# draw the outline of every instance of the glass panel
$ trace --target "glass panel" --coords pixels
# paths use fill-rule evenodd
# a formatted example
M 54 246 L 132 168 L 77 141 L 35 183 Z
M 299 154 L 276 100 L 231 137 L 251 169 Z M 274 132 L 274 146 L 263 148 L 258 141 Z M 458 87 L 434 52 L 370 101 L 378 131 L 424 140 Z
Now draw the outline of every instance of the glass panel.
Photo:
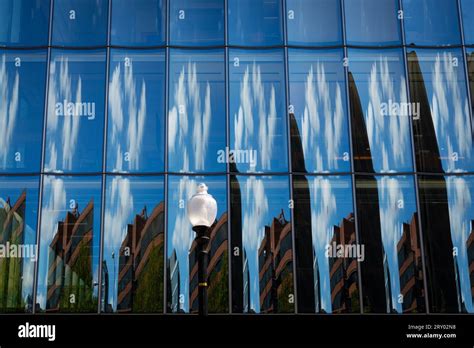
M 474 49 L 469 48 L 471 49 L 466 49 L 467 55 L 468 75 L 469 83 L 470 89 L 469 87 L 470 92 L 471 108 L 472 112 L 471 115 L 474 115 Z
M 463 55 L 460 49 L 444 50 L 415 49 L 408 53 L 408 64 L 411 98 L 420 112 L 420 116 L 414 118 L 414 136 L 418 170 L 425 172 L 458 172 L 474 170 L 473 132 L 465 79 Z
M 345 10 L 347 39 L 347 44 L 354 45 L 369 45 L 373 46 L 382 45 L 397 45 L 401 44 L 401 34 L 400 25 L 398 17 L 399 5 L 399 0 L 347 0 L 344 2 Z
M 111 44 L 125 46 L 156 46 L 164 44 L 166 40 L 166 0 L 113 0 L 111 14 Z
M 286 7 L 288 44 L 292 45 L 313 46 L 326 46 L 342 44 L 342 33 L 341 6 L 339 0 L 308 0 L 304 1 L 296 0 L 286 0 Z
M 425 237 L 425 255 L 427 262 L 428 295 L 431 313 L 455 313 L 464 312 L 474 313 L 474 209 L 473 205 L 474 191 L 474 176 L 442 176 L 432 177 L 424 176 L 419 178 L 421 216 L 422 226 Z
M 42 148 L 42 142 L 46 71 L 46 51 L 13 51 L 0 51 L 0 172 L 40 172 L 40 159 Z
M 217 200 L 217 219 L 211 227 L 209 249 L 208 270 L 208 309 L 210 313 L 229 313 L 228 255 L 227 198 L 226 176 L 168 176 L 168 196 L 167 263 L 167 312 L 179 313 L 198 312 L 198 271 L 195 235 L 187 216 L 187 201 L 195 194 L 199 183 L 204 182 L 209 188 L 209 193 Z
M 104 244 L 102 268 L 101 311 L 125 313 L 130 312 L 163 312 L 164 274 L 164 186 L 163 177 L 108 176 L 106 180 L 106 201 L 104 219 Z
M 290 104 L 289 112 L 290 122 L 292 161 L 293 172 L 350 172 L 350 155 L 345 82 L 345 73 L 343 65 L 343 50 L 311 50 L 289 49 L 289 72 Z
M 54 0 L 53 28 L 52 39 L 53 45 L 68 46 L 101 46 L 106 45 L 107 41 L 108 7 L 108 0 Z
M 464 39 L 465 43 L 470 45 L 474 44 L 474 2 L 471 0 L 460 0 L 462 10 L 462 14 L 464 33 Z
M 298 298 L 298 313 L 360 313 L 360 303 L 358 277 L 358 260 L 361 255 L 336 252 L 339 250 L 361 250 L 357 243 L 352 195 L 352 181 L 350 176 L 293 176 L 295 210 L 295 245 Z
M 360 241 L 364 259 L 361 265 L 364 312 L 383 313 L 417 313 L 426 311 L 424 293 L 423 268 L 418 227 L 414 180 L 411 176 L 357 176 L 356 181 L 356 190 Z
M 168 167 L 170 172 L 226 172 L 226 159 L 224 155 L 226 151 L 225 110 L 225 74 L 224 55 L 222 50 L 199 51 L 179 50 L 171 50 L 170 57 L 168 132 Z
M 294 305 L 291 299 L 294 295 L 293 274 L 293 253 L 289 193 L 289 180 L 287 176 L 231 176 L 231 183 L 231 244 L 234 251 L 232 263 L 233 312 L 256 313 L 294 313 Z M 238 256 L 234 253 L 238 249 Z
M 197 46 L 224 45 L 224 0 L 208 0 L 204 1 L 198 0 L 172 0 L 170 3 L 170 42 L 172 45 L 193 46 Z
M 406 45 L 434 46 L 455 45 L 461 43 L 458 9 L 456 0 L 403 0 L 404 22 L 406 41 Z
M 37 177 L 0 177 L 0 306 L 0 312 L 33 312 L 33 293 L 34 269 L 37 259 L 36 235 L 37 225 L 39 181 Z
M 273 46 L 283 44 L 282 4 L 280 0 L 228 0 L 228 39 L 230 45 L 247 46 Z
M 44 46 L 48 44 L 49 19 L 50 7 L 50 1 L 40 0 L 2 0 L 0 3 L 0 46 Z
M 129 51 L 111 49 L 111 57 L 109 79 L 109 84 L 107 156 L 107 170 L 111 172 L 164 172 L 164 141 L 165 83 L 165 57 L 164 50 Z
M 263 171 L 282 172 L 288 172 L 287 147 L 287 126 L 286 113 L 284 59 L 282 50 L 256 50 L 248 51 L 237 49 L 230 49 L 229 56 L 230 84 L 229 88 L 230 122 L 230 155 L 229 159 L 231 171 L 248 172 L 259 172 Z
M 98 284 L 101 206 L 101 177 L 81 177 L 43 176 L 43 193 L 41 219 L 41 234 L 39 254 L 37 304 L 39 311 L 46 312 L 98 312 Z
M 77 51 L 53 50 L 51 55 L 46 138 L 45 171 L 60 172 L 98 172 L 102 170 L 103 136 L 106 56 L 104 50 L 86 51 Z
M 378 50 L 349 49 L 350 64 L 349 79 L 353 139 L 354 145 L 354 159 L 355 170 L 361 172 L 391 173 L 396 172 L 408 172 L 413 171 L 410 129 L 410 116 L 416 117 L 417 109 L 408 102 L 406 85 L 404 60 L 402 50 L 398 49 Z

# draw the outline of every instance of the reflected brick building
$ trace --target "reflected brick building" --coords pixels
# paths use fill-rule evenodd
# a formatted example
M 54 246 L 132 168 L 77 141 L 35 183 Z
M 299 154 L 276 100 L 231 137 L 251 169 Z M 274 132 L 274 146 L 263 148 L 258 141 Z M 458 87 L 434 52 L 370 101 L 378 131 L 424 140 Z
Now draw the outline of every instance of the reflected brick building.
M 470 279 L 471 291 L 473 302 L 474 304 L 474 220 L 472 221 L 471 222 L 471 232 L 468 239 L 466 243 L 467 249 L 468 260 L 469 270 Z

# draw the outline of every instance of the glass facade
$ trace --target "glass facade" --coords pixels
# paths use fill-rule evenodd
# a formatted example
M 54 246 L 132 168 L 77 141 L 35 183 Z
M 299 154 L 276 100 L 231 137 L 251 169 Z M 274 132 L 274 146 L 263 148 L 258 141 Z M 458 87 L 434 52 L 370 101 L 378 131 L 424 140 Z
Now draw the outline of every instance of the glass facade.
M 187 214 L 187 202 L 202 181 L 217 201 L 217 217 L 210 229 L 208 283 L 209 313 L 474 313 L 474 0 L 0 0 L 0 312 L 42 313 L 197 313 L 198 305 L 197 245 Z

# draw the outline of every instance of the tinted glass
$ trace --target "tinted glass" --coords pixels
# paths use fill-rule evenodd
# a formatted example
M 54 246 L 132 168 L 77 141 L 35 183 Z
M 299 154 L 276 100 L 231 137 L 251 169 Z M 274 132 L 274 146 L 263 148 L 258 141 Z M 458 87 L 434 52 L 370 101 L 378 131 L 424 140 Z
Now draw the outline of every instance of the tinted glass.
M 232 266 L 233 312 L 256 313 L 289 313 L 294 312 L 294 305 L 291 299 L 294 294 L 293 275 L 293 252 L 291 222 L 289 207 L 289 181 L 287 176 L 272 177 L 262 176 L 232 176 L 231 181 L 231 243 L 233 251 Z
M 396 45 L 401 43 L 401 35 L 399 15 L 399 0 L 346 0 L 344 3 L 345 7 L 346 29 L 347 43 L 353 45 Z
M 364 260 L 361 264 L 363 295 L 363 312 L 386 313 L 417 313 L 426 311 L 423 280 L 423 267 L 418 227 L 414 179 L 408 176 L 361 176 L 356 178 L 356 189 L 360 242 L 364 250 Z
M 164 218 L 165 210 L 163 177 L 108 176 L 106 182 L 106 198 L 104 220 L 104 241 L 102 271 L 102 288 L 101 311 L 122 313 L 131 312 L 163 312 L 164 278 Z
M 49 19 L 50 9 L 50 1 L 40 0 L 2 0 L 0 3 L 0 46 L 44 46 L 48 44 Z
M 464 39 L 465 43 L 470 45 L 474 44 L 474 2 L 471 0 L 460 0 L 461 5 L 463 25 L 464 31 Z
M 337 253 L 339 247 L 358 249 L 356 234 L 352 194 L 352 181 L 350 176 L 293 176 L 295 211 L 295 245 L 298 299 L 298 312 L 305 313 L 356 313 L 360 312 L 359 282 L 357 261 L 361 255 L 353 254 Z
M 129 51 L 112 49 L 109 76 L 108 126 L 107 151 L 107 170 L 111 172 L 164 172 L 164 155 L 165 69 L 165 55 L 163 50 Z
M 172 45 L 195 46 L 224 45 L 224 0 L 209 0 L 205 1 L 195 0 L 170 0 L 170 42 Z
M 452 313 L 465 312 L 474 313 L 474 297 L 472 291 L 474 287 L 474 209 L 473 205 L 474 189 L 474 176 L 443 176 L 432 177 L 422 176 L 419 184 L 420 192 L 420 201 L 422 224 L 425 240 L 425 252 L 427 263 L 428 297 L 430 302 L 430 312 L 435 313 Z
M 402 50 L 396 49 L 383 50 L 379 51 L 356 49 L 349 49 L 349 83 L 355 165 L 355 170 L 362 172 L 379 172 L 379 173 L 412 171 L 412 154 L 410 130 L 410 117 L 417 111 L 408 101 L 406 85 L 404 60 Z
M 45 162 L 45 171 L 60 172 L 83 172 L 97 172 L 102 170 L 102 161 L 105 84 L 105 51 L 76 51 L 53 50 L 51 56 L 48 99 Z
M 311 46 L 336 45 L 342 43 L 342 33 L 341 6 L 339 0 L 308 0 L 304 1 L 296 0 L 286 0 L 286 7 L 288 44 L 293 45 Z
M 104 46 L 107 42 L 108 4 L 108 0 L 54 0 L 53 29 L 52 37 L 53 45 L 68 46 Z
M 282 0 L 228 0 L 228 36 L 229 44 L 243 46 L 271 46 L 283 44 Z
M 0 312 L 31 312 L 33 308 L 33 293 L 34 271 L 38 255 L 36 245 L 36 238 L 38 211 L 38 199 L 39 181 L 37 177 L 23 177 L 19 178 L 7 177 L 0 177 L 0 239 L 1 243 L 0 254 Z
M 285 84 L 283 54 L 282 50 L 255 50 L 249 51 L 233 49 L 229 53 L 229 72 L 230 138 L 230 149 L 233 153 L 230 159 L 231 171 L 248 172 L 270 171 L 274 172 L 288 171 L 287 148 L 287 126 L 285 100 Z
M 225 176 L 168 176 L 168 193 L 167 260 L 167 312 L 179 313 L 198 312 L 198 284 L 196 243 L 194 242 L 195 234 L 187 216 L 187 201 L 195 194 L 199 183 L 204 182 L 209 188 L 208 193 L 212 195 L 217 202 L 217 215 L 216 220 L 210 228 L 210 240 L 208 248 L 209 257 L 208 262 L 208 309 L 210 313 L 228 313 L 229 309 L 228 242 L 227 188 Z
M 457 0 L 403 0 L 403 14 L 406 40 L 407 45 L 434 46 L 440 46 L 460 44 L 461 39 L 459 23 Z
M 471 115 L 474 115 L 474 49 L 467 49 L 467 59 L 468 71 L 468 75 L 470 90 L 471 105 L 472 111 Z
M 166 0 L 112 0 L 111 21 L 111 45 L 134 46 L 156 46 L 164 44 L 166 40 Z
M 343 65 L 343 50 L 311 50 L 289 49 L 289 81 L 290 105 L 289 110 L 291 139 L 292 169 L 297 172 L 350 172 L 350 157 L 346 95 L 345 73 Z
M 463 55 L 459 49 L 445 50 L 428 50 L 419 49 L 408 51 L 408 64 L 410 84 L 411 100 L 416 103 L 420 111 L 420 117 L 414 119 L 415 146 L 418 170 L 426 172 L 457 172 L 474 171 L 473 131 L 465 80 Z
M 37 300 L 38 310 L 44 312 L 98 312 L 98 285 L 101 203 L 101 177 L 82 177 L 44 176 L 43 181 L 43 190 L 39 254 Z
M 226 147 L 225 114 L 225 75 L 224 54 L 223 50 L 198 51 L 178 50 L 171 50 L 170 57 L 168 132 L 168 167 L 170 172 L 224 172 L 226 168 L 226 160 L 225 153 Z
M 42 145 L 42 135 L 44 108 L 46 72 L 46 51 L 13 51 L 0 51 L 0 172 L 40 172 L 40 160 Z

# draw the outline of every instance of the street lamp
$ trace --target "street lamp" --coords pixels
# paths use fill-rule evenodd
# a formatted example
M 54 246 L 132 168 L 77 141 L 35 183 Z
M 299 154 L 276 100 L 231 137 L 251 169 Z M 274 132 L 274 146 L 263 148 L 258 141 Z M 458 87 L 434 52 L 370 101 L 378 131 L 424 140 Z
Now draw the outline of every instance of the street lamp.
M 197 193 L 192 196 L 188 202 L 187 207 L 187 212 L 189 220 L 193 227 L 193 230 L 196 234 L 195 240 L 197 244 L 198 262 L 198 289 L 199 315 L 207 315 L 208 311 L 207 288 L 208 286 L 207 281 L 208 251 L 207 251 L 210 239 L 210 227 L 215 221 L 217 213 L 217 205 L 216 201 L 211 195 L 207 193 L 208 188 L 204 183 L 200 183 L 197 189 Z

